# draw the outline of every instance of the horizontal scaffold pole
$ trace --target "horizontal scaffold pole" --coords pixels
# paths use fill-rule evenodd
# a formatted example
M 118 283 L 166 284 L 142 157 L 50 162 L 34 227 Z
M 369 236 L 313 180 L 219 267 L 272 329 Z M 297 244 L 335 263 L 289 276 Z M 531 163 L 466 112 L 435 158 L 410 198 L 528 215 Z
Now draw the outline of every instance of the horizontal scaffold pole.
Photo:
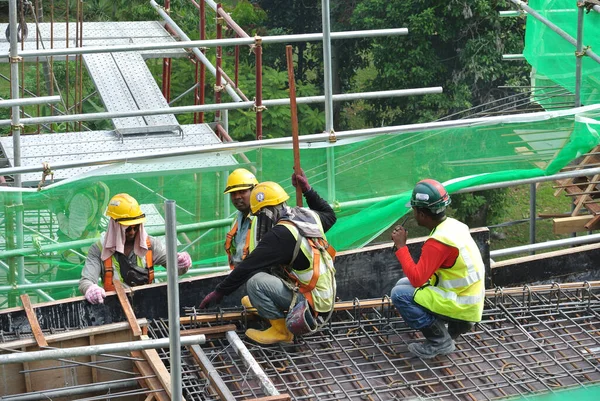
M 203 105 L 171 107 L 158 109 L 140 110 L 121 112 L 107 112 L 63 115 L 59 116 L 35 117 L 19 119 L 23 125 L 32 125 L 53 123 L 87 121 L 130 117 L 203 112 L 244 109 L 250 109 L 255 106 L 255 102 L 245 101 L 237 102 Z M 443 92 L 442 87 L 428 87 L 424 88 L 407 89 L 344 94 L 333 95 L 333 101 L 348 101 L 353 100 L 398 97 L 433 94 L 438 94 Z M 298 104 L 324 103 L 325 96 L 310 96 L 296 99 Z M 289 105 L 290 101 L 288 97 L 284 99 L 263 100 L 262 104 L 266 107 Z M 7 119 L 5 120 L 0 120 L 0 126 L 10 126 L 11 120 Z
M 66 358 L 73 358 L 83 356 L 99 355 L 105 353 L 112 353 L 136 351 L 148 349 L 169 348 L 169 338 L 162 338 L 160 339 L 143 340 L 109 344 L 93 345 L 78 347 L 53 349 L 5 354 L 0 355 L 0 365 L 15 363 L 19 363 Z M 205 343 L 205 335 L 181 336 L 181 346 L 186 346 Z

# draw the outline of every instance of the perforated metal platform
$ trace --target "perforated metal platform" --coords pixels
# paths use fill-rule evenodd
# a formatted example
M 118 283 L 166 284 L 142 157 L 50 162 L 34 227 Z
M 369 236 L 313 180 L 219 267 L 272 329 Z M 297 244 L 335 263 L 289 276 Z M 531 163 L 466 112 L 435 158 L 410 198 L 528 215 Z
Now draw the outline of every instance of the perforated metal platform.
M 83 57 L 88 71 L 98 90 L 107 111 L 113 112 L 156 109 L 169 107 L 158 86 L 141 55 L 137 53 L 106 53 L 102 54 L 88 54 Z M 175 115 L 157 115 L 155 116 L 119 118 L 112 120 L 116 129 L 152 126 L 178 125 Z
M 117 158 L 129 155 L 146 154 L 153 151 L 162 152 L 166 150 L 182 150 L 197 146 L 221 143 L 208 124 L 182 125 L 183 136 L 172 133 L 132 136 L 126 136 L 122 142 L 114 131 L 79 132 L 21 136 L 21 166 L 40 166 L 45 161 L 51 165 L 58 163 L 81 161 L 91 161 L 109 158 Z M 60 170 L 55 171 L 54 180 L 64 179 L 87 173 L 103 176 L 119 174 L 153 172 L 183 171 L 209 167 L 226 166 L 238 164 L 232 156 L 222 154 L 218 156 L 210 155 L 197 155 L 186 157 L 164 159 L 159 163 L 125 163 L 114 166 L 93 166 Z M 11 166 L 14 166 L 14 157 L 12 137 L 0 138 L 0 145 Z M 30 173 L 22 175 L 23 186 L 36 186 L 41 178 L 41 173 Z
M 134 44 L 151 43 L 165 43 L 176 41 L 164 28 L 162 23 L 155 21 L 143 21 L 139 22 L 85 22 L 83 30 L 83 46 L 100 46 Z M 68 25 L 64 23 L 54 23 L 52 27 L 53 31 L 53 42 L 50 35 L 51 23 L 39 23 L 39 30 L 41 37 L 39 49 L 62 48 L 67 48 L 66 34 Z M 139 52 L 145 58 L 182 57 L 187 53 L 181 49 L 169 49 L 167 50 L 153 50 Z M 24 46 L 24 50 L 37 50 L 36 40 L 37 32 L 35 23 L 28 23 L 28 36 Z M 68 47 L 75 47 L 75 41 L 76 23 L 69 23 L 69 42 Z M 9 51 L 9 44 L 3 33 L 0 37 L 0 54 L 7 55 Z M 0 32 L 4 33 L 8 23 L 1 23 Z M 55 56 L 54 61 L 64 60 L 65 56 Z M 7 62 L 7 57 L 0 57 L 0 62 Z M 25 61 L 35 61 L 35 57 L 25 58 Z

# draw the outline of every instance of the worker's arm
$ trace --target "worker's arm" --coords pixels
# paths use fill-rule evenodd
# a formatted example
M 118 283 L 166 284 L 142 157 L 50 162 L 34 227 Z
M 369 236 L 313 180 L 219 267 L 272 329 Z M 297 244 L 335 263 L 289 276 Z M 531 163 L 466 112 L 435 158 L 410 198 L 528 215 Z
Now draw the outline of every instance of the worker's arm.
M 97 243 L 95 243 L 90 246 L 82 272 L 79 284 L 79 290 L 81 294 L 85 294 L 88 288 L 94 284 L 97 284 L 102 273 L 102 269 L 101 252 L 99 247 Z
M 324 230 L 326 232 L 334 225 L 337 219 L 334 211 L 331 207 L 315 190 L 311 188 L 307 191 L 303 193 L 307 203 L 307 205 L 311 210 L 316 212 L 319 216 Z
M 254 275 L 259 272 L 270 272 L 271 268 L 276 266 L 289 264 L 292 258 L 293 252 L 296 242 L 295 238 L 287 228 L 281 225 L 275 225 L 271 230 L 266 233 L 257 246 L 221 283 L 217 285 L 216 291 L 224 295 L 230 294 L 242 285 Z M 307 268 L 308 266 L 308 261 L 301 251 L 296 259 L 303 258 Z
M 458 256 L 458 250 L 455 248 L 442 243 L 434 239 L 430 238 L 424 243 L 418 263 L 415 263 L 410 254 L 407 246 L 403 246 L 396 251 L 396 255 L 402 267 L 404 273 L 413 287 L 417 288 L 426 283 L 436 270 L 442 267 L 450 267 L 454 265 Z
M 166 267 L 167 261 L 166 248 L 163 242 L 159 239 L 153 237 L 149 237 L 152 248 L 152 255 L 154 266 L 158 265 Z

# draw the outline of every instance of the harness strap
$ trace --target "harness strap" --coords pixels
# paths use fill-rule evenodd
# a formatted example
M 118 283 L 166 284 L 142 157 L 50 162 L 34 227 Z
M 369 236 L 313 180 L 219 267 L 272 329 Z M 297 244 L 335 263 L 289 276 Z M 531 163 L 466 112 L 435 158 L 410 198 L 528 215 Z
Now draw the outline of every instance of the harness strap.
M 235 269 L 234 268 L 232 260 L 231 249 L 231 245 L 236 233 L 237 233 L 238 228 L 238 224 L 237 219 L 236 220 L 230 231 L 226 234 L 225 249 L 226 252 L 228 256 L 228 262 L 231 270 Z
M 114 279 L 114 269 L 112 260 L 112 256 L 104 261 L 104 266 L 105 270 L 103 282 L 104 282 L 104 289 L 107 291 L 114 291 L 115 289 L 113 281 Z M 146 243 L 148 250 L 145 255 L 146 267 L 148 271 L 148 283 L 152 283 L 154 280 L 154 273 L 153 260 L 152 247 L 151 242 L 149 237 L 146 238 Z

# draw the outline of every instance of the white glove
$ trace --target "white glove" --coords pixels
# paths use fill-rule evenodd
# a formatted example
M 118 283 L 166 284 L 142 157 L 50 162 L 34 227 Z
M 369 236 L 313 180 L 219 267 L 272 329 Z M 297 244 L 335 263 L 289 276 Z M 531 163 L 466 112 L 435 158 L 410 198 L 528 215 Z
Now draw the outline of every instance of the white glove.
M 94 304 L 103 304 L 104 302 L 104 298 L 106 297 L 106 293 L 105 290 L 96 284 L 92 284 L 86 291 L 85 296 L 86 299 L 89 303 Z
M 191 258 L 188 252 L 182 252 L 177 254 L 177 260 L 178 274 L 181 275 L 185 274 L 191 266 L 192 262 Z

